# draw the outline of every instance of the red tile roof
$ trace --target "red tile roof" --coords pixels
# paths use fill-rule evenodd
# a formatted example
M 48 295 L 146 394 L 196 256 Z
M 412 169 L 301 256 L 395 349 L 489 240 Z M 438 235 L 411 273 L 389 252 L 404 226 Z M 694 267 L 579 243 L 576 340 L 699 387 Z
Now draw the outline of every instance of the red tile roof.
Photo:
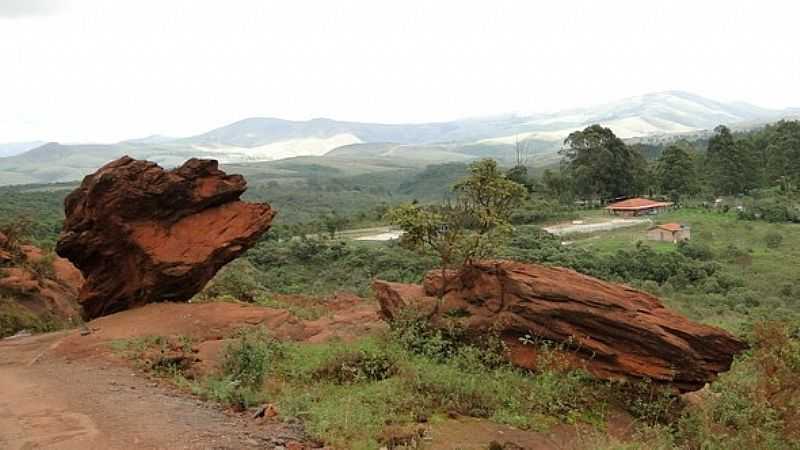
M 618 210 L 639 210 L 670 206 L 674 203 L 668 202 L 660 202 L 642 198 L 634 198 L 610 204 L 605 209 Z
M 658 225 L 654 228 L 660 228 L 671 232 L 675 232 L 679 231 L 684 228 L 684 226 L 678 223 L 669 223 L 665 224 Z

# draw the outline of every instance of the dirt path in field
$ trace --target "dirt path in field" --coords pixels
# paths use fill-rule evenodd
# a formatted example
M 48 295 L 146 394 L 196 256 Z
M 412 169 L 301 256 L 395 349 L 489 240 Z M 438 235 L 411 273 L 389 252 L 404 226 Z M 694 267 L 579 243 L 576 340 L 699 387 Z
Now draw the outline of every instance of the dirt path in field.
M 629 219 L 611 219 L 595 222 L 579 223 L 573 222 L 567 223 L 563 223 L 545 227 L 543 229 L 552 234 L 560 236 L 571 234 L 590 233 L 601 231 L 609 231 L 617 229 L 650 223 L 652 225 L 652 220 L 647 218 Z
M 85 359 L 73 362 L 59 355 L 56 348 L 76 331 L 0 341 L 0 450 L 47 449 L 67 450 L 190 449 L 253 449 L 274 448 L 294 440 L 302 440 L 302 430 L 278 423 L 260 424 L 246 416 L 226 413 L 213 406 L 161 386 L 135 373 L 131 369 L 100 359 Z

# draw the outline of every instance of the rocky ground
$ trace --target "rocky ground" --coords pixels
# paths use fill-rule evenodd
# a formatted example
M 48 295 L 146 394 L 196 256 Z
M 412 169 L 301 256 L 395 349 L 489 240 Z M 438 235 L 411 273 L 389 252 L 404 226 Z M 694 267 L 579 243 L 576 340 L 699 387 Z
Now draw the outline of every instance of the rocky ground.
M 185 304 L 162 304 L 88 323 L 92 333 L 87 335 L 77 330 L 0 340 L 0 384 L 4 387 L 0 400 L 0 449 L 213 449 L 298 448 L 305 439 L 300 425 L 274 420 L 253 419 L 247 414 L 230 412 L 199 400 L 135 369 L 132 363 L 115 356 L 108 344 L 116 339 L 157 334 L 183 333 L 212 338 L 214 333 L 227 333 L 232 328 L 250 321 L 280 320 L 281 314 L 271 310 L 228 304 L 189 305 Z M 215 315 L 215 321 L 203 322 L 206 315 Z M 174 326 L 175 322 L 188 319 L 183 326 Z M 197 320 L 192 320 L 194 310 L 198 311 Z
M 295 426 L 279 423 L 262 423 L 241 415 L 229 414 L 213 406 L 179 393 L 171 388 L 149 380 L 127 367 L 104 359 L 90 359 L 72 360 L 59 354 L 58 345 L 74 331 L 3 341 L 0 345 L 0 383 L 3 387 L 3 394 L 0 398 L 0 448 L 12 450 L 41 448 L 46 449 L 227 449 L 278 448 L 303 439 L 302 430 Z
M 113 352 L 111 342 L 155 335 L 192 337 L 198 349 L 197 365 L 202 371 L 213 370 L 218 352 L 229 335 L 242 326 L 263 325 L 284 339 L 314 343 L 334 338 L 345 340 L 373 332 L 385 326 L 378 318 L 376 305 L 345 295 L 330 299 L 330 313 L 314 321 L 299 320 L 284 310 L 232 303 L 177 304 L 169 303 L 154 304 L 97 319 L 87 324 L 90 335 L 80 329 L 38 335 L 14 337 L 0 341 L 0 386 L 4 387 L 0 401 L 0 448 L 14 450 L 42 448 L 63 450 L 110 449 L 289 449 L 317 448 L 323 445 L 307 438 L 300 423 L 280 416 L 253 418 L 253 411 L 235 412 L 201 400 L 161 379 L 152 377 L 138 368 L 136 363 Z M 512 443 L 508 448 L 543 449 L 587 448 L 596 437 L 589 427 L 559 425 L 544 433 L 525 431 L 483 420 L 460 417 L 424 427 L 429 449 L 486 449 L 491 442 Z M 623 436 L 630 431 L 631 423 L 627 416 L 611 417 L 608 427 L 611 434 Z

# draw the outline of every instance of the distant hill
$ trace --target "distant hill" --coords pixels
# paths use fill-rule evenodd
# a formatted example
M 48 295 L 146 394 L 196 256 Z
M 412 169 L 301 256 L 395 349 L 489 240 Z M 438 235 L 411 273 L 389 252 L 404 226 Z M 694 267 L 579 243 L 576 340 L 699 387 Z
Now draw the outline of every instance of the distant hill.
M 116 144 L 79 145 L 45 144 L 19 154 L 20 144 L 0 144 L 0 150 L 11 156 L 0 158 L 0 185 L 76 180 L 105 163 L 125 154 L 154 161 L 165 166 L 175 166 L 190 157 L 214 158 L 228 164 L 243 164 L 305 157 L 340 165 L 344 161 L 368 160 L 382 167 L 396 163 L 416 167 L 435 163 L 456 162 L 463 163 L 479 157 L 492 157 L 507 163 L 513 162 L 515 146 L 520 143 L 526 150 L 528 164 L 532 166 L 553 165 L 558 159 L 557 152 L 569 133 L 595 123 L 611 128 L 621 138 L 636 142 L 667 142 L 681 136 L 705 135 L 717 125 L 724 124 L 740 129 L 752 128 L 786 117 L 800 117 L 800 109 L 771 110 L 739 102 L 724 103 L 681 91 L 668 91 L 633 97 L 602 105 L 544 114 L 519 114 L 432 123 L 406 124 L 386 124 L 340 121 L 322 118 L 305 121 L 293 121 L 274 118 L 249 118 L 190 137 L 174 138 L 156 135 L 124 141 Z
M 40 146 L 45 143 L 41 141 L 32 141 L 30 142 L 0 143 L 0 158 L 4 157 L 13 156 L 24 152 Z

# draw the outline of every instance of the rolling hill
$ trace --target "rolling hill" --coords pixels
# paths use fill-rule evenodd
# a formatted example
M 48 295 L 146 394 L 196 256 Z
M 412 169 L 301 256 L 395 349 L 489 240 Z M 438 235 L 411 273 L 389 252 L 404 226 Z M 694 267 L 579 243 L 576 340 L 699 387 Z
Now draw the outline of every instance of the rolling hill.
M 10 156 L 0 157 L 0 185 L 76 180 L 105 163 L 125 154 L 154 161 L 165 166 L 173 166 L 191 157 L 215 158 L 226 164 L 245 164 L 259 162 L 258 167 L 265 169 L 269 162 L 297 158 L 323 165 L 354 164 L 368 159 L 368 165 L 389 166 L 396 164 L 415 167 L 444 162 L 463 162 L 482 157 L 493 157 L 506 162 L 512 161 L 516 143 L 521 142 L 529 155 L 528 165 L 539 166 L 554 163 L 558 158 L 556 153 L 569 133 L 595 123 L 609 127 L 620 137 L 637 141 L 661 140 L 675 136 L 703 133 L 720 124 L 743 128 L 753 127 L 785 117 L 798 117 L 800 109 L 770 110 L 743 103 L 724 103 L 681 91 L 667 91 L 629 98 L 602 105 L 544 114 L 519 114 L 432 123 L 404 124 L 386 124 L 340 121 L 322 118 L 305 121 L 293 121 L 274 118 L 249 118 L 193 136 L 176 138 L 155 135 L 113 144 L 89 144 L 67 145 L 48 143 L 23 153 L 13 155 L 12 147 L 0 145 L 0 152 L 12 152 Z
M 13 156 L 22 153 L 40 146 L 44 144 L 44 142 L 38 141 L 34 141 L 30 142 L 22 142 L 4 143 L 0 143 L 0 158 L 2 157 Z

